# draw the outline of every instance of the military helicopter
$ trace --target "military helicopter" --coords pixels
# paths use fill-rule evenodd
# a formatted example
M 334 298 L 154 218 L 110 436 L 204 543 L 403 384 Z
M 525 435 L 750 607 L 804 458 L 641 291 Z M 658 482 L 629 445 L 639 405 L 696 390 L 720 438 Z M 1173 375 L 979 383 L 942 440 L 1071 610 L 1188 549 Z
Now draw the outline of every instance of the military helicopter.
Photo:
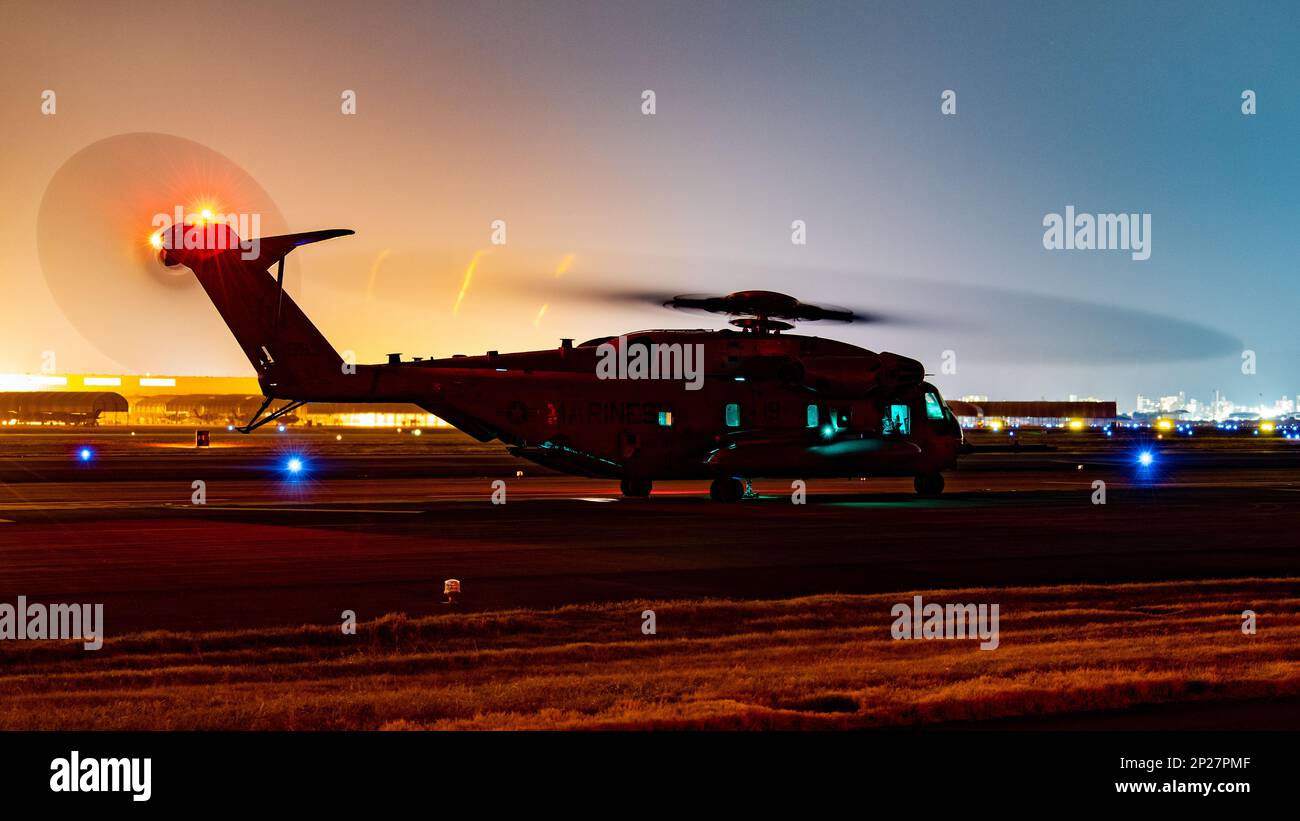
M 567 474 L 618 479 L 623 496 L 649 497 L 655 479 L 711 479 L 710 496 L 720 502 L 739 502 L 754 478 L 912 476 L 917 494 L 934 497 L 944 489 L 943 471 L 954 466 L 965 445 L 958 421 L 917 360 L 824 338 L 793 334 L 794 322 L 871 320 L 850 310 L 811 304 L 773 291 L 743 291 L 723 296 L 678 296 L 663 302 L 668 307 L 730 316 L 731 329 L 650 329 L 575 343 L 569 338 L 551 350 L 407 360 L 393 353 L 383 365 L 346 363 L 283 289 L 284 258 L 298 246 L 354 233 L 343 229 L 283 235 L 242 242 L 228 225 L 185 223 L 154 237 L 161 263 L 190 267 L 256 371 L 266 400 L 240 432 L 248 433 L 311 402 L 411 403 L 443 419 L 479 441 L 501 440 L 513 455 Z

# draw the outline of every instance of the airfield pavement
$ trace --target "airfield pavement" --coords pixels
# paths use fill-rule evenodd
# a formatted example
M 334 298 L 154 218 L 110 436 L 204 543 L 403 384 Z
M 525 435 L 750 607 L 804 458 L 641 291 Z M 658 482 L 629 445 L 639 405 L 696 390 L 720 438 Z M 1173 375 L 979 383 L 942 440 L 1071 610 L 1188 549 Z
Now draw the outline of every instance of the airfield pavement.
M 114 630 L 247 628 L 336 621 L 346 608 L 365 618 L 396 611 L 420 616 L 440 612 L 444 579 L 462 580 L 461 610 L 540 607 L 646 598 L 764 598 L 954 587 L 1300 576 L 1300 443 L 1250 441 L 1131 443 L 1067 436 L 1053 452 L 972 454 L 950 475 L 942 498 L 919 499 L 905 479 L 809 480 L 807 504 L 793 505 L 789 480 L 756 481 L 761 498 L 730 505 L 711 502 L 704 481 L 659 482 L 650 499 L 622 499 L 616 481 L 558 476 L 450 430 L 429 430 L 419 437 L 387 431 L 301 429 L 253 434 L 214 432 L 211 450 L 195 450 L 192 430 L 99 428 L 0 434 L 0 597 L 104 602 Z M 1132 459 L 1136 448 L 1154 447 L 1157 464 L 1142 470 Z M 506 481 L 506 504 L 491 503 L 494 479 Z M 195 480 L 205 482 L 206 505 L 192 504 Z M 1106 504 L 1093 504 L 1097 479 L 1106 482 Z M 303 472 L 291 476 L 284 464 L 301 457 Z M 85 463 L 76 456 L 84 446 L 94 453 Z
M 938 499 L 918 499 L 905 479 L 808 480 L 806 504 L 793 505 L 789 480 L 756 480 L 759 498 L 732 505 L 711 502 L 705 481 L 660 481 L 649 499 L 622 499 L 615 481 L 558 476 L 449 429 L 410 432 L 296 428 L 244 436 L 216 429 L 211 449 L 194 449 L 192 429 L 25 429 L 0 433 L 0 602 L 102 602 L 109 637 L 151 631 L 211 633 L 338 625 L 345 609 L 365 623 L 396 612 L 412 619 L 493 611 L 656 601 L 777 600 L 822 595 L 1268 578 L 1270 592 L 1300 587 L 1300 442 L 1237 436 L 1155 440 L 1148 435 L 1063 434 L 1039 439 L 1054 450 L 975 453 L 947 476 L 947 491 Z M 463 598 L 454 608 L 443 604 L 443 581 L 460 579 Z M 492 504 L 492 481 L 506 481 L 506 504 Z M 1233 708 L 1275 724 L 1273 709 Z M 193 504 L 194 481 L 205 482 L 206 504 Z M 1009 439 L 984 434 L 975 443 L 1006 447 Z M 1135 462 L 1141 448 L 1157 455 L 1150 469 Z M 1096 479 L 1105 482 L 1106 504 L 1094 504 Z M 286 470 L 290 458 L 303 460 L 300 474 Z M 1295 699 L 1285 702 L 1297 725 Z

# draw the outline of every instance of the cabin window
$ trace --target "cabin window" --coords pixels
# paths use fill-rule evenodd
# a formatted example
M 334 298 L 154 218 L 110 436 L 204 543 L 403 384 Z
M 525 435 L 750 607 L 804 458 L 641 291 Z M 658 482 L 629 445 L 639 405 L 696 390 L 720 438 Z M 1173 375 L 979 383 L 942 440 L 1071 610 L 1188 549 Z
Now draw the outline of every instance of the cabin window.
M 910 435 L 910 408 L 905 404 L 891 404 L 889 417 L 883 420 L 883 430 L 885 434 Z
M 806 426 L 810 428 L 814 428 L 818 426 L 819 422 L 819 414 L 817 405 L 813 404 L 808 404 L 806 412 Z
M 926 414 L 927 418 L 935 420 L 944 418 L 943 408 L 937 396 L 932 392 L 926 392 L 924 395 Z
M 671 411 L 660 411 L 658 414 L 658 423 L 660 426 L 671 427 L 673 423 L 673 415 Z
M 726 426 L 734 428 L 740 426 L 740 408 L 738 404 L 734 403 L 728 403 L 725 408 L 725 420 Z

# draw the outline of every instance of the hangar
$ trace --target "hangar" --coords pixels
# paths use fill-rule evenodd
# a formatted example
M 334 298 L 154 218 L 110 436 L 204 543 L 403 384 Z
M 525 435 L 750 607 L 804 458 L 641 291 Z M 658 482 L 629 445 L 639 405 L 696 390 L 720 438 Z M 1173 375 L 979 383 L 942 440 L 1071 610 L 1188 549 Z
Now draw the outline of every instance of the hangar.
M 19 391 L 15 392 L 0 392 L 0 421 L 11 424 L 35 423 L 48 424 L 76 424 L 97 425 L 102 414 L 126 414 L 129 410 L 127 400 L 120 394 L 111 392 L 40 391 Z

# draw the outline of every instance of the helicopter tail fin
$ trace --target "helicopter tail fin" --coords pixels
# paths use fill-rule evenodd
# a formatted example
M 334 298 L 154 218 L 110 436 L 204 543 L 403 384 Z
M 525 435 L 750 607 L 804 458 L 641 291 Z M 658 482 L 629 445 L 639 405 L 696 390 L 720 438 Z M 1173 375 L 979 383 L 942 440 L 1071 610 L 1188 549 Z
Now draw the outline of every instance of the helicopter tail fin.
M 241 241 L 224 225 L 195 243 L 193 226 L 177 226 L 163 244 L 159 256 L 164 265 L 184 265 L 192 270 L 257 373 L 267 397 L 300 399 L 331 398 L 335 392 L 331 388 L 342 376 L 342 358 L 283 288 L 283 259 L 297 246 L 354 233 L 343 229 L 293 234 Z

